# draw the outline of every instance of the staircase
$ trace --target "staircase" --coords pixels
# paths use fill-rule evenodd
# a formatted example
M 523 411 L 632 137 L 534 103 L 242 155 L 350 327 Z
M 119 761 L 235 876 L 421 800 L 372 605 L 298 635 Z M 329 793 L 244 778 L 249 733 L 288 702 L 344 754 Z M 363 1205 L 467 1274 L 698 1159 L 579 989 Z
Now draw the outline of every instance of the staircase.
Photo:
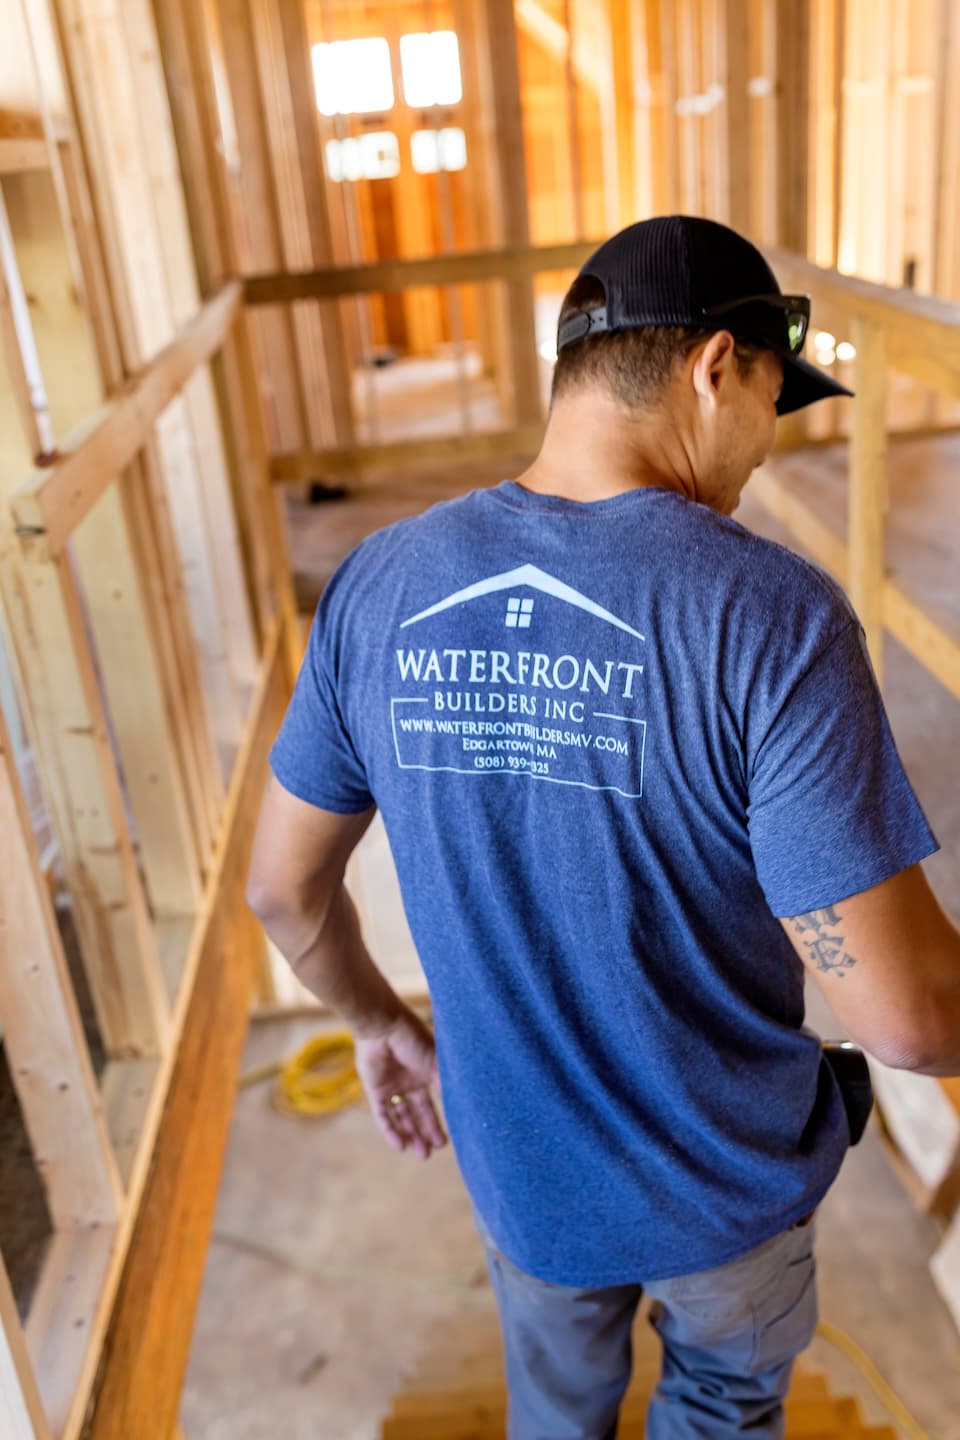
M 382 1424 L 381 1440 L 505 1440 L 506 1395 L 499 1332 L 495 1315 L 486 1312 L 474 1313 L 444 1327 L 431 1344 L 427 1356 L 401 1393 L 394 1398 L 391 1412 Z M 797 1368 L 786 1404 L 786 1440 L 899 1440 L 893 1427 L 865 1424 L 855 1398 L 832 1396 L 824 1374 L 803 1366 Z M 658 1345 L 645 1323 L 638 1323 L 635 1332 L 635 1358 L 633 1379 L 622 1408 L 618 1440 L 644 1440 L 646 1406 L 657 1380 L 659 1361 Z

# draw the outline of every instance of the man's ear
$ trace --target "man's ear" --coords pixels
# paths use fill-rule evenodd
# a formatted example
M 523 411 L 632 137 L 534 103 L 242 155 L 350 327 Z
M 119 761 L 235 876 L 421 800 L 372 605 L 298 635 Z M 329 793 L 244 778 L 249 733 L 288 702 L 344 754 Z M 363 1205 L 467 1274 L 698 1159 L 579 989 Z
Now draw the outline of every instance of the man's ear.
M 711 335 L 697 354 L 692 374 L 693 383 L 698 398 L 712 404 L 718 396 L 721 387 L 732 371 L 735 363 L 735 341 L 729 331 L 721 330 Z

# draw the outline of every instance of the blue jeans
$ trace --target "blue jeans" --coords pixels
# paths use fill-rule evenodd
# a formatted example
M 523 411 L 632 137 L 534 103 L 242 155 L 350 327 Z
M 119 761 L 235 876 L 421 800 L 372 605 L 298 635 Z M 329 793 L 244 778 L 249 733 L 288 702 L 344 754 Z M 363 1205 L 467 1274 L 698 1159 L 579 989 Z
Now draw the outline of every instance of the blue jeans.
M 551 1284 L 524 1274 L 500 1253 L 476 1217 L 500 1314 L 509 1395 L 508 1440 L 615 1440 L 620 1405 L 630 1379 L 632 1364 L 631 1329 L 644 1289 L 653 1302 L 649 1320 L 662 1342 L 662 1373 L 648 1410 L 646 1440 L 726 1440 L 747 1434 L 759 1440 L 783 1440 L 783 1405 L 796 1355 L 811 1342 L 817 1322 L 813 1221 L 796 1226 L 727 1265 L 665 1281 L 590 1289 Z

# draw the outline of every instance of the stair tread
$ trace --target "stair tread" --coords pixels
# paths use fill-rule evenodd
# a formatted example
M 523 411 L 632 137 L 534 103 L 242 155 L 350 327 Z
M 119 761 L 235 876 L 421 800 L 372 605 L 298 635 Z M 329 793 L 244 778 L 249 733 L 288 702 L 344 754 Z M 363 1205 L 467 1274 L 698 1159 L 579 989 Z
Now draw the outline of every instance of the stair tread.
M 503 1440 L 506 1393 L 502 1381 L 435 1390 L 409 1390 L 395 1398 L 393 1410 L 382 1426 L 382 1440 Z M 865 1427 L 855 1398 L 832 1396 L 823 1372 L 802 1370 L 796 1372 L 785 1406 L 787 1440 L 871 1440 L 897 1440 L 889 1427 Z M 647 1403 L 656 1382 L 656 1375 L 636 1375 L 623 1404 L 619 1434 L 622 1440 L 643 1440 Z

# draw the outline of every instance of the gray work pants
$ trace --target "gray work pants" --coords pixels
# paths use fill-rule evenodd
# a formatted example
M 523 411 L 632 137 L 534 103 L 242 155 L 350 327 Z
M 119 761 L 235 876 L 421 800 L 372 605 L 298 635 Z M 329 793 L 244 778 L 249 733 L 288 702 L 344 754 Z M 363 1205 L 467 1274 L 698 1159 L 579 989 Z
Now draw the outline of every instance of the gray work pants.
M 649 1320 L 662 1342 L 662 1374 L 648 1410 L 646 1440 L 722 1440 L 747 1434 L 759 1440 L 783 1440 L 783 1405 L 795 1357 L 811 1342 L 817 1322 L 813 1221 L 794 1227 L 727 1265 L 669 1280 L 591 1289 L 550 1284 L 524 1274 L 499 1252 L 476 1217 L 500 1314 L 509 1394 L 508 1440 L 615 1440 L 619 1408 L 632 1371 L 631 1328 L 644 1289 L 653 1302 Z

